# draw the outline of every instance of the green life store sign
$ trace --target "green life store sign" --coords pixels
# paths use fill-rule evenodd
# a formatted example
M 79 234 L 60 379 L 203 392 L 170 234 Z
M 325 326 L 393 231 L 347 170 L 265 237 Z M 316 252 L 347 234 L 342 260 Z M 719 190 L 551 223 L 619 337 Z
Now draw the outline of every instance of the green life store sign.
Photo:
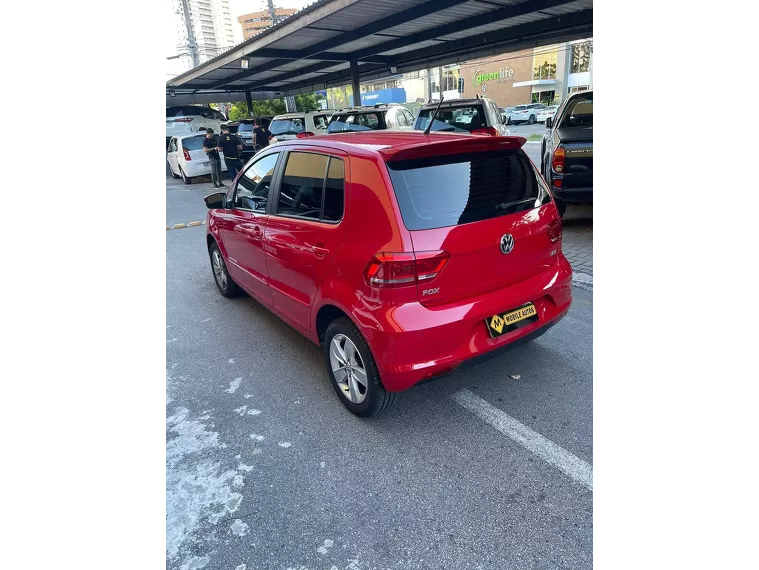
M 472 81 L 473 87 L 476 88 L 489 81 L 494 81 L 500 83 L 513 82 L 514 72 L 510 67 L 503 67 L 497 72 L 491 72 L 487 73 L 482 70 L 477 70 L 474 75 Z

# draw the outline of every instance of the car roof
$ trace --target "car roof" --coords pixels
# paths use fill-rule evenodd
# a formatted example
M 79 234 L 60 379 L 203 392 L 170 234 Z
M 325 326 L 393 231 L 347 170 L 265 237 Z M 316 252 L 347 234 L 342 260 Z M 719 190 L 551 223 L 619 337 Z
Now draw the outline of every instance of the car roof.
M 273 119 L 296 118 L 302 117 L 308 115 L 322 114 L 326 114 L 331 111 L 335 111 L 332 109 L 325 109 L 323 110 L 312 111 L 304 112 L 293 112 L 281 114 L 274 116 Z
M 513 136 L 505 137 L 489 137 L 436 132 L 425 134 L 421 131 L 399 131 L 382 130 L 378 131 L 355 131 L 321 135 L 278 143 L 269 147 L 285 146 L 324 147 L 343 151 L 351 155 L 367 157 L 380 155 L 382 159 L 387 160 L 429 155 L 461 153 L 471 151 L 494 150 L 505 148 L 521 148 L 526 142 L 526 138 Z
M 481 103 L 487 101 L 491 101 L 491 99 L 484 97 L 477 97 L 479 98 L 461 99 L 456 99 L 444 100 L 442 104 L 441 103 L 441 108 L 449 107 L 454 106 L 467 106 Z M 439 101 L 435 101 L 426 103 L 421 107 L 422 109 L 435 108 L 439 105 Z

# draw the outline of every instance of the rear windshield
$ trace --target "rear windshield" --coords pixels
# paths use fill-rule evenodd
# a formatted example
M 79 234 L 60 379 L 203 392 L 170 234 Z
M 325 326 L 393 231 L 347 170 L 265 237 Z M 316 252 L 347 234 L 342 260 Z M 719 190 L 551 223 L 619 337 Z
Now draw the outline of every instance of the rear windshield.
M 386 163 L 405 225 L 410 230 L 423 230 L 460 225 L 489 219 L 538 207 L 550 201 L 550 195 L 528 158 L 521 150 L 499 150 L 494 151 L 431 157 Z
M 333 115 L 327 128 L 327 133 L 358 131 L 380 130 L 385 128 L 384 121 L 381 113 L 373 112 L 365 113 L 338 114 Z
M 238 128 L 238 132 L 242 133 L 243 132 L 251 132 L 255 126 L 251 123 L 241 123 Z
M 297 117 L 299 118 L 289 118 L 275 119 L 270 123 L 269 130 L 272 135 L 294 135 L 305 131 L 304 118 Z
M 562 127 L 587 126 L 593 126 L 593 99 L 592 94 L 578 96 L 569 102 L 564 112 Z
M 475 106 L 466 106 L 446 108 L 441 108 L 435 116 L 435 120 L 432 126 L 432 131 L 456 132 L 471 132 L 476 129 L 488 127 L 483 108 L 479 105 Z M 430 119 L 435 113 L 435 108 L 421 109 L 414 128 L 416 130 L 425 130 L 429 124 Z
M 202 148 L 203 139 L 205 138 L 205 135 L 197 135 L 199 136 L 190 137 L 182 139 L 182 148 L 189 150 L 197 150 Z

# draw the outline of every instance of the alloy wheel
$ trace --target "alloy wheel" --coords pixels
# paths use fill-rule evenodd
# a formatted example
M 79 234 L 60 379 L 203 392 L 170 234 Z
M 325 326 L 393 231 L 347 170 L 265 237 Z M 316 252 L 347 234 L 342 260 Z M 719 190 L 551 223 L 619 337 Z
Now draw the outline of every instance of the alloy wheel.
M 226 291 L 228 280 L 225 267 L 220 253 L 218 249 L 214 249 L 212 256 L 213 273 L 217 283 L 222 290 Z
M 332 338 L 330 345 L 330 364 L 336 381 L 344 396 L 352 403 L 359 404 L 363 402 L 368 392 L 368 384 L 366 368 L 363 360 L 355 344 L 346 335 L 338 334 Z

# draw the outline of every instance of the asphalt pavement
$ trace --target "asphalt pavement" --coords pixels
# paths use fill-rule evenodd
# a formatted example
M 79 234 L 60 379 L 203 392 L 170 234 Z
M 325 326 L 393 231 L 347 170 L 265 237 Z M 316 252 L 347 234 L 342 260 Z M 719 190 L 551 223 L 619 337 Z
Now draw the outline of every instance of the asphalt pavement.
M 251 298 L 224 299 L 215 288 L 205 244 L 205 226 L 166 231 L 167 275 L 167 569 L 404 570 L 423 569 L 576 569 L 592 567 L 592 293 L 574 288 L 574 303 L 566 318 L 538 340 L 485 363 L 401 393 L 391 409 L 370 421 L 354 417 L 337 400 L 325 371 L 321 351 Z M 181 181 L 167 180 L 167 224 L 205 219 L 202 196 L 209 193 L 209 184 L 184 186 Z

